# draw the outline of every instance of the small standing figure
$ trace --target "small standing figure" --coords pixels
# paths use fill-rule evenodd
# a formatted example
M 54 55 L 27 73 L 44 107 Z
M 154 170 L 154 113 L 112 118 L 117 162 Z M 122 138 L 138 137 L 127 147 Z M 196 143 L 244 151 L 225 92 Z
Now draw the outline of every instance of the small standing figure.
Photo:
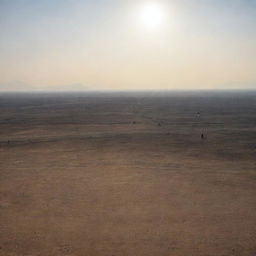
M 10 144 L 10 140 L 8 140 L 8 146 Z
M 204 134 L 202 132 L 201 137 L 201 139 L 204 140 L 205 138 Z

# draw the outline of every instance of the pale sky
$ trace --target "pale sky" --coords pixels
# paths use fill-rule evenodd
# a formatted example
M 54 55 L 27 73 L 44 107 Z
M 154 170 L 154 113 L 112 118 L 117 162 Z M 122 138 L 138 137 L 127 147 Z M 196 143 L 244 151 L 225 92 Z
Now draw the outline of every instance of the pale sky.
M 256 0 L 147 0 L 13 0 L 0 0 L 0 91 L 22 91 L 39 90 L 43 91 L 80 90 L 160 90 L 173 89 L 177 90 L 192 89 L 256 89 Z M 152 13 L 148 11 L 148 6 L 155 6 Z

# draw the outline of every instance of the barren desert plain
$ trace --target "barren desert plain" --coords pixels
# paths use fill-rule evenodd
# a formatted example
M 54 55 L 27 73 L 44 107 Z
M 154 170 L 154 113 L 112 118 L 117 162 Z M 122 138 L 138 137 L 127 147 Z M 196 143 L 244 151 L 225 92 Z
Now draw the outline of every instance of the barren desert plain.
M 256 92 L 211 92 L 103 93 L 0 94 L 0 256 L 256 256 Z

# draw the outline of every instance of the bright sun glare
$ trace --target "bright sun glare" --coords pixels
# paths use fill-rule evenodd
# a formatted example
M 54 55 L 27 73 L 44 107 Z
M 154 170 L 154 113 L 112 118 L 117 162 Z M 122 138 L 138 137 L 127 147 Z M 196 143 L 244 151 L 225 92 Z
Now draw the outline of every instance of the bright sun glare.
M 142 24 L 146 27 L 151 29 L 152 28 L 156 28 L 162 25 L 164 20 L 164 13 L 163 6 L 156 2 L 152 2 L 144 5 L 141 10 L 140 17 Z

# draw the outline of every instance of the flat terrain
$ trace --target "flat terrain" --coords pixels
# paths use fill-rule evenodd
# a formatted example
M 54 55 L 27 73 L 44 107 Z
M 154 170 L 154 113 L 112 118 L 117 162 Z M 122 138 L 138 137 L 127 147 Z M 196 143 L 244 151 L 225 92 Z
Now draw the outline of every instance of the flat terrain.
M 0 96 L 0 256 L 167 256 L 256 256 L 256 93 L 243 92 L 217 93 L 199 93 L 117 94 L 22 94 L 18 95 L 6 94 Z M 207 136 L 201 141 L 201 133 Z

